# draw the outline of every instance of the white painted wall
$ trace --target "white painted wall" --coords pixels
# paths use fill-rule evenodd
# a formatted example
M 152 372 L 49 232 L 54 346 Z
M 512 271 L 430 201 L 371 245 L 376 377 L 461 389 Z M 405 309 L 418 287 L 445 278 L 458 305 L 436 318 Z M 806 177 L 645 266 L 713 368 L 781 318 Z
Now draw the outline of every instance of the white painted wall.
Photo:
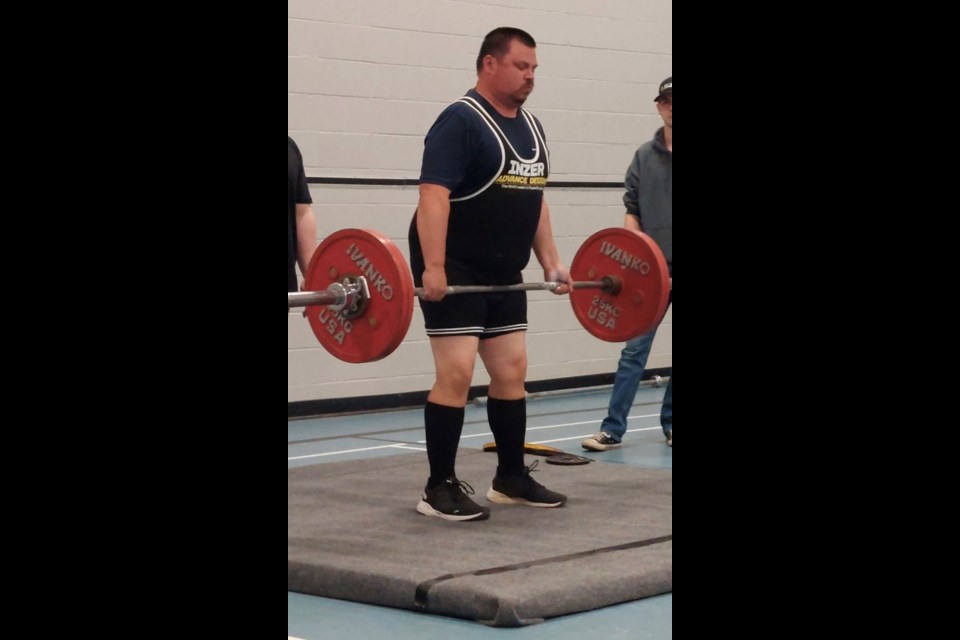
M 551 152 L 551 181 L 621 181 L 636 147 L 650 138 L 661 123 L 653 103 L 659 81 L 672 74 L 672 4 L 665 0 L 288 0 L 288 132 L 302 149 L 307 177 L 418 178 L 424 135 L 442 109 L 476 84 L 475 61 L 484 34 L 500 25 L 524 28 L 538 41 L 536 87 L 525 107 L 542 120 Z M 418 305 L 404 343 L 387 359 L 365 364 L 342 363 L 320 347 L 307 322 L 295 308 L 288 316 L 288 402 L 429 390 L 433 382 L 433 364 Z M 600 341 L 584 331 L 571 311 L 568 298 L 535 291 L 529 294 L 528 381 L 613 372 L 622 345 Z M 388 235 L 408 258 L 407 229 L 417 201 L 417 188 L 311 185 L 320 239 L 344 227 L 375 228 Z M 598 229 L 623 225 L 622 189 L 547 188 L 546 192 L 560 255 L 568 265 L 585 239 Z M 672 309 L 662 323 L 647 367 L 671 366 Z M 525 282 L 544 280 L 534 257 L 524 275 Z M 480 386 L 490 381 L 479 363 L 473 383 Z

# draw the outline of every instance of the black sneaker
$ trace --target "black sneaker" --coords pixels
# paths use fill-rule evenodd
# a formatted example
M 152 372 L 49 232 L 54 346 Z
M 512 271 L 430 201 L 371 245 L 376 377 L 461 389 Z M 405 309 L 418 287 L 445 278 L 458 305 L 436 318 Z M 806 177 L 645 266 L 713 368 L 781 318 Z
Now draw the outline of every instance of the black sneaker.
M 454 477 L 450 477 L 432 489 L 425 487 L 417 507 L 418 512 L 425 515 L 439 517 L 443 519 L 455 521 L 470 520 L 483 520 L 489 518 L 490 510 L 475 503 L 467 494 L 476 493 L 469 484 Z
M 563 505 L 567 499 L 565 495 L 548 490 L 529 475 L 538 466 L 538 461 L 534 461 L 529 467 L 524 467 L 524 471 L 521 475 L 504 478 L 496 475 L 486 496 L 489 501 L 504 504 L 521 504 L 538 507 L 558 507 Z
M 603 451 L 621 447 L 621 442 L 617 441 L 610 434 L 602 432 L 581 441 L 581 446 L 585 449 L 597 451 Z
M 672 429 L 669 429 L 665 431 L 665 433 L 666 441 L 667 445 L 672 447 Z

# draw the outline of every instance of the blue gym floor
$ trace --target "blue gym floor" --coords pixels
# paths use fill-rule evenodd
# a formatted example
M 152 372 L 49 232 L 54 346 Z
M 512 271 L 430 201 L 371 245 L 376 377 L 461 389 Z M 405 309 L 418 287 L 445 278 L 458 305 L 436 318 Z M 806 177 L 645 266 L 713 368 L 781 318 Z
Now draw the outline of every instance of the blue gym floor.
M 599 637 L 608 640 L 620 638 L 661 640 L 672 638 L 672 593 L 586 612 L 550 619 L 543 623 L 519 628 L 494 628 L 470 621 L 288 592 L 288 636 L 305 640 L 360 638 L 400 640 L 432 638 L 455 638 L 459 640 L 483 640 L 508 637 L 529 640 L 565 640 L 569 638 Z M 527 442 L 545 444 L 605 462 L 672 469 L 672 448 L 667 446 L 658 422 L 664 388 L 641 386 L 634 402 L 622 448 L 603 452 L 588 452 L 579 445 L 582 439 L 597 432 L 606 410 L 610 387 L 531 395 L 527 403 Z M 288 467 L 398 454 L 404 451 L 425 451 L 422 408 L 415 409 L 288 420 Z M 486 421 L 486 407 L 468 403 L 460 448 L 481 448 L 484 443 L 494 441 Z M 475 486 L 483 486 L 490 478 L 462 478 Z M 419 495 L 410 495 L 410 509 L 415 509 Z M 449 523 L 454 534 L 458 523 Z M 528 461 L 541 458 L 527 455 Z

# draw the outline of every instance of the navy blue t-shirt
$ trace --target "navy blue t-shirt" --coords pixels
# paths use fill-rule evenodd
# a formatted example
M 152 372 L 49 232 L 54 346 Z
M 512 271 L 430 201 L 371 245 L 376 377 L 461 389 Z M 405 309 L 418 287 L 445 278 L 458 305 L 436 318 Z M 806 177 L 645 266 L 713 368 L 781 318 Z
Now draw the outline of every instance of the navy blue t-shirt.
M 451 190 L 451 199 L 462 197 L 474 192 L 488 182 L 498 169 L 501 155 L 497 138 L 465 103 L 454 102 L 441 113 L 426 136 L 420 179 L 421 183 L 438 184 Z M 500 114 L 473 88 L 464 94 L 480 102 L 515 146 L 521 155 L 532 153 L 536 143 L 523 117 L 519 114 L 513 119 Z M 469 157 L 464 154 L 464 149 L 478 148 L 480 152 Z M 541 135 L 544 131 L 538 120 L 533 119 Z M 518 141 L 525 141 L 521 148 Z

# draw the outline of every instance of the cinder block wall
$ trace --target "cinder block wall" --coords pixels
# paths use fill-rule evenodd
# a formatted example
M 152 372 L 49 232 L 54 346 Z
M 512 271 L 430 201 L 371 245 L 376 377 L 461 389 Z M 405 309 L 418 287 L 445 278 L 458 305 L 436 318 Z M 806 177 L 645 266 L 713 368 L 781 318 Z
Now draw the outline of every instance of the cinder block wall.
M 400 0 L 288 0 L 288 132 L 302 149 L 308 178 L 418 178 L 424 136 L 440 110 L 476 84 L 475 61 L 483 35 L 501 25 L 525 29 L 538 41 L 536 88 L 525 106 L 543 122 L 551 152 L 551 182 L 621 182 L 634 150 L 662 124 L 652 101 L 659 81 L 672 73 L 672 4 L 665 0 Z M 433 382 L 433 363 L 418 304 L 410 328 L 402 345 L 388 358 L 373 363 L 349 364 L 338 360 L 321 348 L 299 309 L 288 315 L 288 401 L 320 400 L 429 390 Z M 566 296 L 529 292 L 528 380 L 543 380 L 613 372 L 622 345 L 600 341 L 586 332 L 576 320 Z M 408 259 L 407 229 L 417 201 L 417 187 L 311 184 L 320 240 L 343 227 L 375 228 L 389 236 Z M 560 254 L 568 265 L 585 239 L 599 229 L 623 225 L 621 187 L 548 187 L 546 191 Z M 655 369 L 672 365 L 672 309 L 660 328 L 648 366 Z M 543 274 L 533 256 L 524 281 L 543 281 Z M 473 384 L 482 385 L 489 381 L 479 361 Z

